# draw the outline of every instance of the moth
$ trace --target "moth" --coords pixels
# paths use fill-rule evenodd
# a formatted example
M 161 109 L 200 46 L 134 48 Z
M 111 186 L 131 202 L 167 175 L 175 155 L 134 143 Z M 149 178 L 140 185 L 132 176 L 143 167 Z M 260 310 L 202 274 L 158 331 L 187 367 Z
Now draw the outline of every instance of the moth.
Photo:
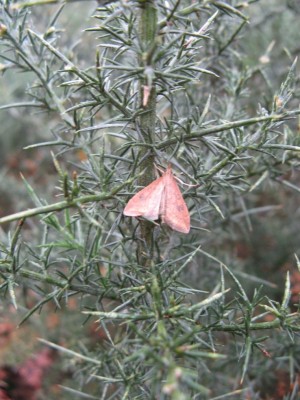
M 172 172 L 171 166 L 168 167 L 162 176 L 151 183 L 132 197 L 127 204 L 123 212 L 124 216 L 141 217 L 153 221 L 160 219 L 162 223 L 166 224 L 174 230 L 187 234 L 190 230 L 190 217 L 189 212 L 180 190 Z

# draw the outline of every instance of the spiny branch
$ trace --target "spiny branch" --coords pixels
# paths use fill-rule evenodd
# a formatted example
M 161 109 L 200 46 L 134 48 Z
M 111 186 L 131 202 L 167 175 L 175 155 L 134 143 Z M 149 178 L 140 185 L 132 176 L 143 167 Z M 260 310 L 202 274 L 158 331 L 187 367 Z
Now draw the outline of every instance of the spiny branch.
M 92 202 L 96 202 L 110 199 L 118 193 L 121 189 L 127 185 L 132 183 L 136 179 L 136 175 L 135 177 L 129 179 L 124 182 L 109 193 L 103 193 L 88 195 L 80 197 L 77 197 L 73 199 L 69 199 L 59 202 L 48 205 L 43 206 L 34 208 L 16 213 L 0 218 L 0 225 L 9 222 L 35 216 L 37 215 L 46 214 L 53 212 L 61 211 L 68 208 L 75 207 L 75 208 L 82 204 Z

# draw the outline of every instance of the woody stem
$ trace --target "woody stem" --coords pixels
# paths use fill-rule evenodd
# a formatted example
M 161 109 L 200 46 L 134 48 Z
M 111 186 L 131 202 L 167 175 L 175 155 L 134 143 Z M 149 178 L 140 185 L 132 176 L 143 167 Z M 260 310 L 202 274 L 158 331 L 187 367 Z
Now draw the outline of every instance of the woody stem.
M 143 137 L 145 144 L 152 144 L 155 140 L 156 104 L 156 91 L 155 84 L 152 80 L 152 71 L 154 71 L 153 60 L 152 56 L 156 45 L 157 21 L 157 10 L 155 0 L 140 0 L 138 13 L 139 37 L 141 52 L 139 56 L 139 64 L 144 70 L 144 77 L 139 82 L 139 105 L 143 112 L 140 117 L 138 122 L 140 132 Z M 150 265 L 153 254 L 153 245 L 152 241 L 153 233 L 153 224 L 146 221 L 141 221 L 140 225 L 141 229 L 141 239 L 138 250 L 138 256 L 140 264 L 146 266 Z M 147 145 L 141 149 L 139 155 L 140 165 L 139 163 L 140 170 L 145 172 L 139 177 L 139 185 L 145 187 L 154 180 L 154 154 L 147 149 Z

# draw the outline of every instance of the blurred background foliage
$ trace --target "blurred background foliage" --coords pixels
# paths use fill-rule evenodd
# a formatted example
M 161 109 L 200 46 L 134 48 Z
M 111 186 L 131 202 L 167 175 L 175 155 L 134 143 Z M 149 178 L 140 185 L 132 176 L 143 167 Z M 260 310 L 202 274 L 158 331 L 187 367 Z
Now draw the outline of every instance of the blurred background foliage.
M 207 256 L 206 251 L 231 268 L 251 299 L 259 286 L 263 285 L 261 297 L 268 296 L 278 302 L 282 301 L 286 272 L 290 271 L 292 296 L 289 305 L 292 312 L 297 312 L 299 303 L 300 274 L 296 266 L 295 254 L 300 254 L 299 243 L 299 189 L 300 177 L 297 159 L 299 155 L 293 154 L 293 163 L 284 164 L 280 158 L 271 163 L 266 156 L 265 161 L 269 166 L 268 175 L 247 197 L 240 195 L 240 188 L 236 191 L 223 187 L 223 194 L 218 195 L 218 203 L 224 218 L 205 204 L 201 209 L 200 240 L 194 232 L 194 244 L 198 241 L 203 251 L 196 254 L 191 264 L 181 273 L 181 282 L 198 290 L 212 292 L 220 279 L 220 265 Z M 249 16 L 249 23 L 229 15 L 216 20 L 210 32 L 210 38 L 199 51 L 199 58 L 208 59 L 208 68 L 220 77 L 206 76 L 197 90 L 192 85 L 189 94 L 191 103 L 203 107 L 210 94 L 212 99 L 209 115 L 213 120 L 230 121 L 254 115 L 256 111 L 271 112 L 274 102 L 280 106 L 281 98 L 274 98 L 299 52 L 300 40 L 299 20 L 300 9 L 298 0 L 263 0 L 250 2 L 246 8 L 240 3 L 240 9 Z M 25 315 L 42 300 L 48 291 L 43 285 L 28 281 L 16 288 L 18 311 L 13 308 L 7 295 L 1 303 L 0 337 L 3 342 L 0 354 L 2 365 L 22 366 L 34 353 L 39 357 L 41 345 L 35 339 L 41 337 L 79 354 L 68 353 L 51 358 L 50 369 L 42 389 L 38 394 L 39 399 L 98 398 L 98 381 L 87 378 L 98 370 L 85 364 L 79 353 L 92 358 L 108 357 L 108 334 L 122 338 L 128 327 L 110 323 L 105 328 L 78 311 L 94 308 L 94 298 L 84 295 L 46 303 L 15 331 L 15 328 Z M 24 147 L 52 140 L 57 137 L 69 139 L 57 115 L 47 110 L 19 107 L 3 108 L 0 112 L 0 217 L 32 207 L 32 201 L 20 176 L 21 172 L 37 194 L 50 203 L 62 190 L 57 188 L 58 174 L 48 147 Z M 242 363 L 237 364 L 238 354 L 243 354 L 244 343 L 234 334 L 219 332 L 213 340 L 225 349 L 226 359 L 198 361 L 198 372 L 203 386 L 212 389 L 208 398 L 203 394 L 193 398 L 292 399 L 298 399 L 299 361 L 299 339 L 294 333 L 284 334 L 279 329 L 269 333 L 252 362 L 243 390 L 239 384 Z M 84 31 L 95 23 L 91 18 L 98 4 L 94 1 L 77 1 L 61 6 L 57 4 L 30 7 L 28 19 L 35 32 L 46 32 L 48 27 L 50 41 L 52 25 L 48 24 L 60 9 L 55 26 L 55 38 L 59 37 L 59 50 L 83 70 L 94 65 L 99 41 L 96 32 Z M 73 147 L 54 148 L 61 167 L 71 175 L 74 169 L 83 174 L 82 183 L 88 191 L 97 186 L 99 149 L 102 141 L 95 141 L 91 133 L 89 142 L 77 135 Z M 7 68 L 3 61 L 0 83 L 0 106 L 30 100 L 31 86 L 34 79 L 32 72 L 19 72 L 12 66 Z M 27 219 L 23 231 L 23 240 L 28 249 L 38 244 L 42 234 L 36 219 Z M 288 125 L 284 134 L 296 137 L 293 144 L 299 146 L 300 121 L 297 116 Z M 299 108 L 299 76 L 297 67 L 289 109 Z M 172 243 L 165 241 L 166 247 L 173 246 L 172 254 L 181 257 L 183 248 L 189 248 L 188 241 L 183 242 L 174 237 Z M 99 259 L 92 267 L 98 283 L 105 281 L 107 272 Z M 84 100 L 84 93 L 72 88 L 66 108 Z M 248 172 L 249 180 L 244 187 L 254 184 L 261 178 L 258 170 L 250 164 Z M 109 118 L 111 110 L 107 107 L 94 114 L 93 125 Z M 111 387 L 101 398 L 123 398 Z M 106 257 L 115 257 L 119 250 L 113 244 L 107 250 Z M 9 224 L 1 227 L 0 238 L 5 242 Z M 166 105 L 159 110 L 162 116 L 169 116 L 170 111 Z M 109 147 L 116 149 L 119 145 L 118 139 L 110 139 Z M 60 61 L 52 58 L 50 67 L 59 69 Z M 64 254 L 61 248 L 62 259 L 57 262 L 64 274 Z M 61 240 L 55 232 L 50 235 L 50 241 Z M 104 299 L 109 310 L 115 305 L 113 301 Z M 87 251 L 79 249 L 83 261 L 87 256 Z M 82 125 L 89 126 L 88 116 L 84 116 Z M 232 319 L 239 314 L 239 309 L 232 309 Z M 232 286 L 232 280 L 227 275 L 226 286 Z M 233 301 L 235 296 L 233 289 L 227 297 Z M 199 160 L 198 166 L 211 162 L 209 160 Z M 78 249 L 70 249 L 69 261 L 73 255 Z M 239 1 L 230 1 L 231 6 L 239 6 Z M 59 90 L 69 92 L 62 85 Z M 208 320 L 213 317 L 206 310 Z M 89 278 L 82 276 L 82 283 Z M 118 279 L 109 273 L 109 278 Z M 184 114 L 184 104 L 180 113 Z M 62 83 L 57 76 L 58 85 Z

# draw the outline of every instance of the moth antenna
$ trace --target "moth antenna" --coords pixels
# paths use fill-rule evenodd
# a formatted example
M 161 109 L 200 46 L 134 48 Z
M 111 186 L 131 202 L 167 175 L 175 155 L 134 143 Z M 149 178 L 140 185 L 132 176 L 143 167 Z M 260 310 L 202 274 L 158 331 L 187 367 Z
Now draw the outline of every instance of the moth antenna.
M 181 185 L 189 187 L 189 188 L 194 187 L 198 187 L 201 185 L 199 184 L 189 184 L 184 182 L 179 178 L 176 176 L 174 176 L 174 177 L 177 181 L 181 183 Z
M 155 169 L 161 173 L 162 174 L 166 171 L 161 167 L 157 166 L 159 165 L 154 164 Z
M 189 187 L 189 188 L 194 187 L 198 187 L 201 185 L 199 184 L 189 184 L 184 182 L 179 178 L 175 175 L 173 175 L 174 177 L 181 185 Z M 155 168 L 162 174 L 166 171 L 159 167 L 160 166 L 155 165 Z M 171 163 L 168 163 L 168 168 L 170 167 L 172 170 L 172 166 Z

